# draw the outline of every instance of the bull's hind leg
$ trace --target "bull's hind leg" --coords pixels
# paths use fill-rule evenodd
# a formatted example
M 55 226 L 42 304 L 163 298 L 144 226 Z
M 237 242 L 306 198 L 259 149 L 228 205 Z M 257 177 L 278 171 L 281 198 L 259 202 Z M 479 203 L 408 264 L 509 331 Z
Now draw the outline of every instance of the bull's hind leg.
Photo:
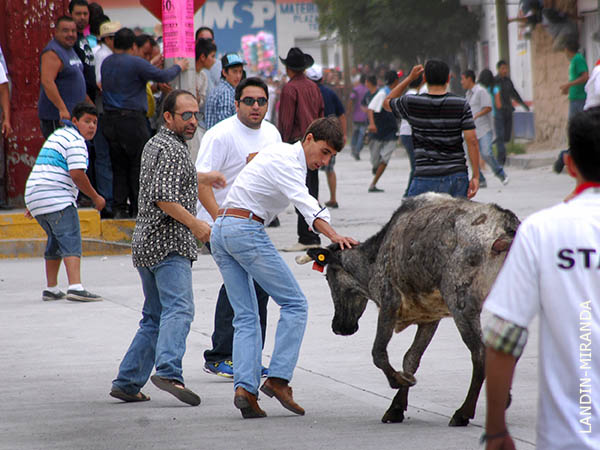
M 406 374 L 401 371 L 396 371 L 390 364 L 387 349 L 388 344 L 393 334 L 394 328 L 397 318 L 396 310 L 393 307 L 384 307 L 380 308 L 378 319 L 376 336 L 372 350 L 372 355 L 375 366 L 381 369 L 387 378 L 389 383 L 392 388 L 396 389 L 402 386 L 413 386 L 416 382 L 415 378 L 410 374 Z
M 464 402 L 458 410 L 454 414 L 449 423 L 449 426 L 465 426 L 469 424 L 470 419 L 474 418 L 476 406 L 479 395 L 485 376 L 485 348 L 482 341 L 482 336 L 479 314 L 469 317 L 459 312 L 460 313 L 454 315 L 454 319 L 463 341 L 471 352 L 472 366 L 472 375 L 470 387 Z
M 440 322 L 438 321 L 419 325 L 411 346 L 404 356 L 403 365 L 404 374 L 414 375 L 420 364 L 420 361 L 425 351 L 432 339 Z M 404 417 L 404 413 L 407 409 L 408 403 L 408 396 L 409 386 L 400 386 L 400 387 L 389 408 L 382 418 L 382 422 L 387 423 L 398 423 L 403 421 Z

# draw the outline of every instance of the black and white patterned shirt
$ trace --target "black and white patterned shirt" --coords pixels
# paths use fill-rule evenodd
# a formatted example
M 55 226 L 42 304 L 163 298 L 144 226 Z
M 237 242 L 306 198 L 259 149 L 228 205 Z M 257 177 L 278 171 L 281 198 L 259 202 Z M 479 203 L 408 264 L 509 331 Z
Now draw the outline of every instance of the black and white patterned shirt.
M 166 127 L 161 127 L 158 133 L 147 142 L 142 153 L 140 176 L 140 184 L 137 220 L 132 240 L 132 258 L 135 267 L 151 267 L 163 260 L 169 253 L 174 252 L 193 261 L 197 259 L 198 248 L 194 235 L 186 226 L 169 216 L 156 205 L 157 201 L 180 203 L 191 214 L 195 217 L 198 191 L 197 174 L 184 139 Z

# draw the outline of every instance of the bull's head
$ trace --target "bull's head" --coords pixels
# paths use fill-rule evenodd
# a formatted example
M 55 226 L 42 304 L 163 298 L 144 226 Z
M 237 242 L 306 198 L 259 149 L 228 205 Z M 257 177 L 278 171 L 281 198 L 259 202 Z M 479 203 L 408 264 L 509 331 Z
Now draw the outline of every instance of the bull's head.
M 326 277 L 330 288 L 335 310 L 332 322 L 332 329 L 335 334 L 342 335 L 350 335 L 355 333 L 359 327 L 358 322 L 364 311 L 368 300 L 367 288 L 361 284 L 357 278 L 357 274 L 350 270 L 351 263 L 345 267 L 342 261 L 342 252 L 336 243 L 326 248 L 309 249 L 306 254 L 296 258 L 297 263 L 302 264 L 314 261 L 314 267 L 321 272 L 323 268 L 327 267 Z M 344 250 L 344 256 L 348 257 L 357 250 Z

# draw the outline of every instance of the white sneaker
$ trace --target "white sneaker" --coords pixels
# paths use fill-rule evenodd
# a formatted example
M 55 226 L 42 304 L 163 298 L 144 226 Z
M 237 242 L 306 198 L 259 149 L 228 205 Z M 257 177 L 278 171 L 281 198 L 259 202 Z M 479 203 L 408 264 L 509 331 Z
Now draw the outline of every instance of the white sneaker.
M 507 185 L 509 181 L 509 177 L 507 174 L 501 181 L 503 185 Z

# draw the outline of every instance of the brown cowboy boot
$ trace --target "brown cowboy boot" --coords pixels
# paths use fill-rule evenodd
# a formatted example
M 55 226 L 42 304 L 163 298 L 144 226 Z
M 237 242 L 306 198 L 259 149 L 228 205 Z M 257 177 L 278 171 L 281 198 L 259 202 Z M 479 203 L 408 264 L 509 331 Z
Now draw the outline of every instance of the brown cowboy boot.
M 288 385 L 288 381 L 280 378 L 270 377 L 269 376 L 260 389 L 263 393 L 269 397 L 275 396 L 279 401 L 283 407 L 296 414 L 301 415 L 305 415 L 305 410 L 293 400 L 293 395 L 292 388 Z
M 234 405 L 241 411 L 243 418 L 247 419 L 252 418 L 259 418 L 266 417 L 266 412 L 260 408 L 257 402 L 257 396 L 247 391 L 241 387 L 237 387 L 235 391 L 234 398 Z

